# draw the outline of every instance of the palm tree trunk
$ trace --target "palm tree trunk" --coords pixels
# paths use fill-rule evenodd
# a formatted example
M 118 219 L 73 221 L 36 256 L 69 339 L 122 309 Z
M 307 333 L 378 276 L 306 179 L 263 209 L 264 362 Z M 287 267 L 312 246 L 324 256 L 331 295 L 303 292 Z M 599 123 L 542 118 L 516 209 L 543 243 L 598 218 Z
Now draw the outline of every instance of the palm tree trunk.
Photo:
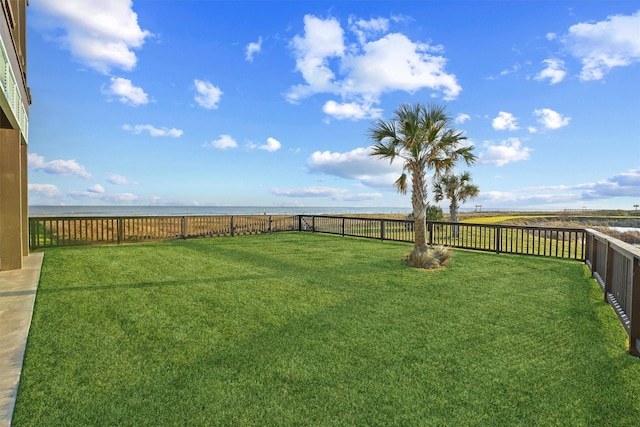
M 426 220 L 425 216 L 426 210 L 426 199 L 427 193 L 425 183 L 425 175 L 424 168 L 420 167 L 412 169 L 412 204 L 414 216 L 414 221 L 415 239 L 414 248 L 423 251 L 427 251 L 426 224 Z
M 416 218 L 414 223 L 415 235 L 415 240 L 414 247 L 422 252 L 427 250 L 426 226 L 426 222 L 424 214 L 422 218 Z
M 457 238 L 459 234 L 459 228 L 457 224 L 458 222 L 458 207 L 457 200 L 454 198 L 451 199 L 450 208 L 450 212 L 451 222 L 453 223 L 452 227 L 452 231 L 453 237 Z

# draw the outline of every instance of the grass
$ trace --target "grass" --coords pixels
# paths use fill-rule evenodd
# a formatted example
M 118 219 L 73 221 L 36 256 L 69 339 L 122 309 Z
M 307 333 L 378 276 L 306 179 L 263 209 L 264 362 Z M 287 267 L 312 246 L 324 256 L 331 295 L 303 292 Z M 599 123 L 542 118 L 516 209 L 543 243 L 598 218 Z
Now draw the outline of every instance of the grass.
M 497 215 L 493 216 L 473 217 L 463 219 L 459 222 L 477 224 L 504 224 L 514 220 L 544 219 L 555 218 L 555 216 L 545 215 Z
M 427 272 L 405 267 L 401 258 L 412 248 L 409 244 L 303 233 L 176 241 L 118 246 L 60 248 L 46 251 L 14 417 L 14 426 L 85 425 L 135 426 L 152 425 L 334 426 L 347 425 L 635 425 L 640 417 L 640 360 L 626 354 L 624 331 L 583 264 L 574 261 L 456 251 L 447 269 Z

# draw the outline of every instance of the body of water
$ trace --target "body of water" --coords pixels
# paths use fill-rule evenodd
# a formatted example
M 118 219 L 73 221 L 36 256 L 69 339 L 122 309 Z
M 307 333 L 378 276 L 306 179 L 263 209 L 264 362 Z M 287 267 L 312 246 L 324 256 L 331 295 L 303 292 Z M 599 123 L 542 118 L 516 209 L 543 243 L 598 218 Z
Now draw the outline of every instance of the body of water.
M 357 208 L 347 207 L 275 207 L 253 206 L 29 206 L 29 216 L 181 216 L 190 215 L 194 216 L 203 215 L 285 215 L 358 214 L 396 213 L 407 214 L 411 213 L 411 208 L 386 207 L 361 207 Z
M 640 228 L 630 227 L 607 227 L 609 228 L 616 231 L 621 232 L 640 232 Z
M 620 232 L 631 232 L 640 233 L 640 228 L 632 227 L 607 227 L 610 229 Z M 640 248 L 640 244 L 638 243 L 629 243 L 633 246 Z

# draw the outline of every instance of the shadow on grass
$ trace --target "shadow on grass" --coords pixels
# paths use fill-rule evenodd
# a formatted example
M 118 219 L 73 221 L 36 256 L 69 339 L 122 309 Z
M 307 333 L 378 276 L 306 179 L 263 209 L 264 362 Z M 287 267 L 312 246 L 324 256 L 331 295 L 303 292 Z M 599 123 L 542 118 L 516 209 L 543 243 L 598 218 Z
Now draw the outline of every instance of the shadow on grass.
M 239 276 L 234 275 L 230 276 L 218 276 L 209 278 L 187 279 L 160 281 L 137 283 L 118 283 L 107 285 L 101 285 L 79 286 L 67 287 L 45 288 L 38 290 L 38 294 L 46 295 L 47 294 L 56 294 L 74 292 L 105 291 L 111 290 L 138 289 L 153 288 L 176 287 L 207 286 L 213 286 L 218 282 L 230 283 L 237 282 L 241 283 L 248 280 L 253 280 L 257 277 L 255 275 Z M 262 277 L 266 279 L 274 279 L 280 277 L 274 275 L 270 277 Z
M 639 362 L 623 351 L 618 321 L 579 262 L 457 251 L 449 269 L 427 274 L 401 265 L 400 256 L 410 245 L 313 235 L 286 239 L 261 236 L 214 242 L 202 240 L 142 247 L 134 252 L 146 255 L 112 273 L 104 258 L 130 259 L 132 251 L 95 252 L 83 260 L 90 264 L 84 276 L 54 277 L 56 268 L 44 272 L 59 282 L 41 288 L 15 423 L 91 425 L 419 425 L 629 425 L 640 416 Z M 191 260 L 193 266 L 152 272 L 163 280 L 124 281 L 128 274 L 140 277 L 159 260 Z M 92 277 L 93 266 L 104 266 L 103 277 L 122 277 L 107 285 Z M 85 278 L 96 285 L 69 288 L 64 282 Z M 75 291 L 101 290 L 100 295 L 80 296 Z

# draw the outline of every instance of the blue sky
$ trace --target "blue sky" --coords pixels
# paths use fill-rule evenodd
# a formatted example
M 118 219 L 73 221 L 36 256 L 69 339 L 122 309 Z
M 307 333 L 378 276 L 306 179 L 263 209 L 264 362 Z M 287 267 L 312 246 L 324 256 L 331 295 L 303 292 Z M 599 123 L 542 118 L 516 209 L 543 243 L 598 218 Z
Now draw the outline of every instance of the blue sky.
M 397 194 L 392 184 L 401 172 L 401 163 L 388 164 L 369 156 L 368 130 L 376 119 L 388 120 L 400 103 L 441 103 L 474 148 L 479 162 L 467 169 L 482 193 L 463 208 L 520 209 L 612 208 L 631 209 L 640 202 L 640 1 L 355 1 L 75 0 L 31 0 L 28 9 L 28 80 L 33 99 L 30 111 L 29 156 L 29 196 L 31 205 L 133 205 L 410 207 L 410 196 Z

